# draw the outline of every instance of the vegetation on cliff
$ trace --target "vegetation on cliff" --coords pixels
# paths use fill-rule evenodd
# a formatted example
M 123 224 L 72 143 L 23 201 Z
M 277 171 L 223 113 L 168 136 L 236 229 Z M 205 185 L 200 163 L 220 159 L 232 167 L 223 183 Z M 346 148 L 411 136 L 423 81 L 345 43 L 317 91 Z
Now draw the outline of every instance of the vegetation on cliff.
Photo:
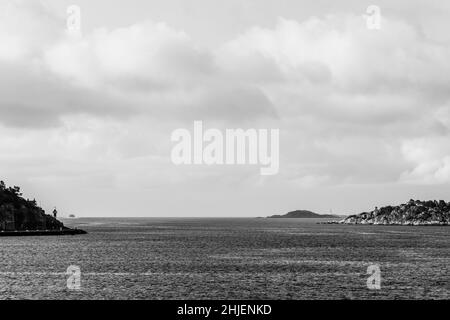
M 408 203 L 397 206 L 389 206 L 378 208 L 370 212 L 366 212 L 356 215 L 350 216 L 339 222 L 345 224 L 363 224 L 386 225 L 450 225 L 450 202 L 448 203 L 442 200 L 438 201 L 430 201 L 410 200 Z
M 36 201 L 23 198 L 19 187 L 7 187 L 3 181 L 0 181 L 0 231 L 42 230 L 60 230 L 67 229 L 62 223 L 52 216 L 45 214 L 45 212 L 42 208 L 38 207 Z

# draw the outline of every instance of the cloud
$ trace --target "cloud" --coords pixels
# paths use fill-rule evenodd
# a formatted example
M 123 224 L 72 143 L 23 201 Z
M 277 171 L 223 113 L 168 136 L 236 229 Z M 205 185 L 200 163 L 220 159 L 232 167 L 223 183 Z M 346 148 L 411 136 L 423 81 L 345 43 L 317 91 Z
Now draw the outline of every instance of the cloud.
M 54 16 L 38 1 L 3 1 L 0 5 L 0 61 L 12 63 L 13 62 L 20 62 L 26 59 L 35 61 L 41 55 L 43 50 L 47 45 L 51 45 L 54 41 L 62 36 L 63 32 L 61 25 L 64 25 L 65 21 Z
M 264 93 L 251 83 L 230 83 L 227 75 L 219 71 L 213 52 L 200 48 L 184 31 L 175 29 L 162 22 L 145 21 L 125 27 L 113 29 L 99 28 L 81 36 L 67 32 L 64 19 L 52 15 L 38 2 L 31 5 L 21 1 L 8 3 L 3 15 L 0 49 L 0 81 L 9 84 L 0 88 L 0 123 L 7 126 L 42 128 L 62 125 L 61 118 L 67 115 L 88 114 L 99 117 L 113 117 L 125 119 L 136 116 L 190 121 L 194 115 L 218 120 L 272 117 L 276 114 L 274 107 Z M 22 21 L 13 23 L 17 19 Z
M 334 15 L 310 18 L 300 21 L 281 18 L 273 27 L 252 27 L 217 47 L 204 49 L 187 33 L 164 22 L 144 21 L 118 28 L 97 28 L 78 37 L 67 34 L 65 18 L 55 16 L 36 2 L 3 2 L 0 17 L 0 130 L 3 137 L 0 144 L 1 162 L 8 176 L 49 186 L 66 186 L 78 190 L 87 184 L 88 188 L 112 189 L 133 185 L 137 188 L 170 188 L 175 185 L 192 186 L 192 193 L 208 190 L 215 184 L 220 193 L 222 183 L 242 188 L 263 187 L 275 182 L 280 193 L 301 188 L 358 184 L 436 184 L 449 183 L 449 150 L 446 145 L 450 137 L 449 89 L 450 77 L 449 44 L 432 41 L 406 21 L 386 16 L 379 31 L 368 30 L 362 16 Z M 193 120 L 203 120 L 206 127 L 225 128 L 281 128 L 280 175 L 262 181 L 255 178 L 259 171 L 252 168 L 184 168 L 175 170 L 170 161 L 170 132 L 179 127 L 191 128 Z
M 382 29 L 378 31 L 368 30 L 362 16 L 342 15 L 330 15 L 321 19 L 313 17 L 303 22 L 294 21 L 280 18 L 275 28 L 271 29 L 255 27 L 223 46 L 219 53 L 223 68 L 238 78 L 243 77 L 249 79 L 258 78 L 267 80 L 261 84 L 269 96 L 277 98 L 275 103 L 294 104 L 298 113 L 319 113 L 321 117 L 335 117 L 338 122 L 348 116 L 350 121 L 370 119 L 373 124 L 388 123 L 390 118 L 405 117 L 412 113 L 425 111 L 431 107 L 436 107 L 450 97 L 448 86 L 450 79 L 450 62 L 447 58 L 450 54 L 450 48 L 448 44 L 437 43 L 424 37 L 419 30 L 403 21 L 387 17 L 382 22 Z M 258 68 L 254 67 L 249 61 L 256 61 Z
M 447 157 L 450 153 L 446 148 L 444 154 L 429 156 L 423 169 L 418 167 L 410 173 L 406 173 L 411 163 L 408 152 L 403 149 L 404 141 L 423 138 L 432 141 L 439 139 L 448 141 L 450 137 L 447 104 L 450 99 L 450 62 L 447 58 L 450 54 L 450 44 L 434 41 L 424 36 L 420 29 L 403 20 L 388 16 L 383 17 L 381 30 L 377 31 L 367 29 L 365 20 L 360 16 L 350 15 L 329 15 L 322 18 L 312 17 L 302 22 L 280 18 L 274 28 L 253 27 L 221 47 L 217 52 L 221 67 L 234 78 L 256 83 L 274 105 L 286 131 L 284 150 L 288 149 L 285 161 L 290 164 L 288 176 L 307 182 L 314 177 L 314 183 L 391 183 L 413 177 L 416 182 L 422 181 L 447 182 Z M 422 161 L 412 162 L 421 167 Z
M 189 79 L 205 76 L 213 71 L 211 59 L 208 53 L 196 48 L 189 38 L 184 32 L 175 30 L 162 23 L 145 22 L 133 25 L 129 27 L 111 30 L 99 29 L 84 37 L 69 37 L 64 42 L 55 44 L 45 52 L 45 62 L 54 73 L 80 84 L 89 86 L 114 84 L 117 89 L 132 89 L 134 83 L 138 89 L 140 83 L 143 90 L 159 90 L 173 86 L 180 82 L 185 82 Z
M 61 119 L 62 115 L 79 114 L 90 114 L 95 116 L 118 117 L 125 117 L 133 113 L 134 105 L 129 105 L 127 100 L 116 94 L 108 92 L 102 92 L 89 88 L 80 88 L 63 81 L 39 67 L 33 68 L 26 65 L 10 64 L 0 64 L 0 81 L 8 85 L 0 86 L 0 123 L 7 126 L 30 128 L 41 128 L 58 126 L 62 124 Z
M 427 138 L 422 138 L 407 140 L 402 144 L 402 151 L 406 160 L 410 163 L 411 169 L 404 171 L 401 176 L 401 181 L 409 183 L 430 184 L 439 184 L 450 183 L 450 149 L 448 137 L 434 137 L 433 139 Z
M 374 31 L 367 28 L 365 21 L 361 16 L 347 15 L 329 15 L 322 18 L 313 17 L 302 22 L 280 18 L 274 29 L 254 27 L 223 46 L 220 52 L 234 60 L 234 70 L 245 69 L 246 64 L 235 67 L 240 58 L 245 62 L 252 58 L 265 59 L 268 65 L 275 63 L 283 74 L 293 80 L 302 80 L 316 82 L 320 79 L 324 82 L 332 81 L 337 87 L 358 90 L 368 89 L 372 91 L 383 86 L 428 85 L 443 84 L 449 77 L 448 73 L 436 74 L 440 67 L 448 70 L 450 66 L 446 58 L 449 51 L 448 45 L 437 43 L 424 37 L 417 28 L 403 21 L 389 17 L 383 18 L 381 30 Z

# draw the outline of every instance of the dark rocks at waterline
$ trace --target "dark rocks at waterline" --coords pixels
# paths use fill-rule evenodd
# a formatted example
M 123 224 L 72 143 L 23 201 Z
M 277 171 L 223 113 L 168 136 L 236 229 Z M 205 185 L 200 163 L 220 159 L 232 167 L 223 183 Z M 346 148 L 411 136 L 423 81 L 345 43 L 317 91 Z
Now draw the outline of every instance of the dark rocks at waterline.
M 79 229 L 75 229 L 65 228 L 61 230 L 36 230 L 14 231 L 0 231 L 0 237 L 4 237 L 25 236 L 51 236 L 60 235 L 58 236 L 65 235 L 74 235 L 87 234 L 87 232 L 83 230 Z
M 366 212 L 356 215 L 352 215 L 338 222 L 341 224 L 355 224 L 378 225 L 398 225 L 427 226 L 431 225 L 446 226 L 450 224 L 450 202 L 448 203 L 442 200 L 438 201 L 434 200 L 430 201 L 410 200 L 408 203 L 397 206 L 389 206 L 378 208 L 370 212 Z
M 19 232 L 31 232 L 35 235 L 42 235 L 38 233 L 58 232 L 62 234 L 80 234 L 85 232 L 81 230 L 71 229 L 64 226 L 64 224 L 51 215 L 46 214 L 44 210 L 37 205 L 36 201 L 23 198 L 19 187 L 7 187 L 3 181 L 0 181 L 0 230 L 5 236 L 9 233 L 14 233 L 11 235 L 23 235 Z M 25 235 L 30 235 L 30 233 L 26 233 Z

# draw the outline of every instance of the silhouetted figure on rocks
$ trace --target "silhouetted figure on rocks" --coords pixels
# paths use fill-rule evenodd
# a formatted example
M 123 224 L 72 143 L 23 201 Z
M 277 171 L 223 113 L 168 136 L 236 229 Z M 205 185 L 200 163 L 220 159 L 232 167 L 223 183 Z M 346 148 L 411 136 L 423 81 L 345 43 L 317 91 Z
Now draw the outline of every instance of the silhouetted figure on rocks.
M 57 218 L 57 213 L 56 206 L 53 211 L 53 214 L 54 218 Z

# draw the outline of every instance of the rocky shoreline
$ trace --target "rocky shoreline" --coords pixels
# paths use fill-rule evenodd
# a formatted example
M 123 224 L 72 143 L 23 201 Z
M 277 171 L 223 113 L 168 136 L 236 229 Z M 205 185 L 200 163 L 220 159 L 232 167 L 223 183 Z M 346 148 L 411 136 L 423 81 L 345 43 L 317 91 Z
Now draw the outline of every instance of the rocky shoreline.
M 409 202 L 396 206 L 388 206 L 380 208 L 375 208 L 375 210 L 368 212 L 364 212 L 357 215 L 351 215 L 340 221 L 327 221 L 326 224 L 339 224 L 362 225 L 393 225 L 416 226 L 446 226 L 450 225 L 450 202 L 431 200 L 433 201 L 423 201 L 411 199 Z
M 66 228 L 67 229 L 59 230 L 36 230 L 14 231 L 0 231 L 0 237 L 25 236 L 45 236 L 66 235 L 72 235 L 87 234 L 87 232 L 83 230 Z

